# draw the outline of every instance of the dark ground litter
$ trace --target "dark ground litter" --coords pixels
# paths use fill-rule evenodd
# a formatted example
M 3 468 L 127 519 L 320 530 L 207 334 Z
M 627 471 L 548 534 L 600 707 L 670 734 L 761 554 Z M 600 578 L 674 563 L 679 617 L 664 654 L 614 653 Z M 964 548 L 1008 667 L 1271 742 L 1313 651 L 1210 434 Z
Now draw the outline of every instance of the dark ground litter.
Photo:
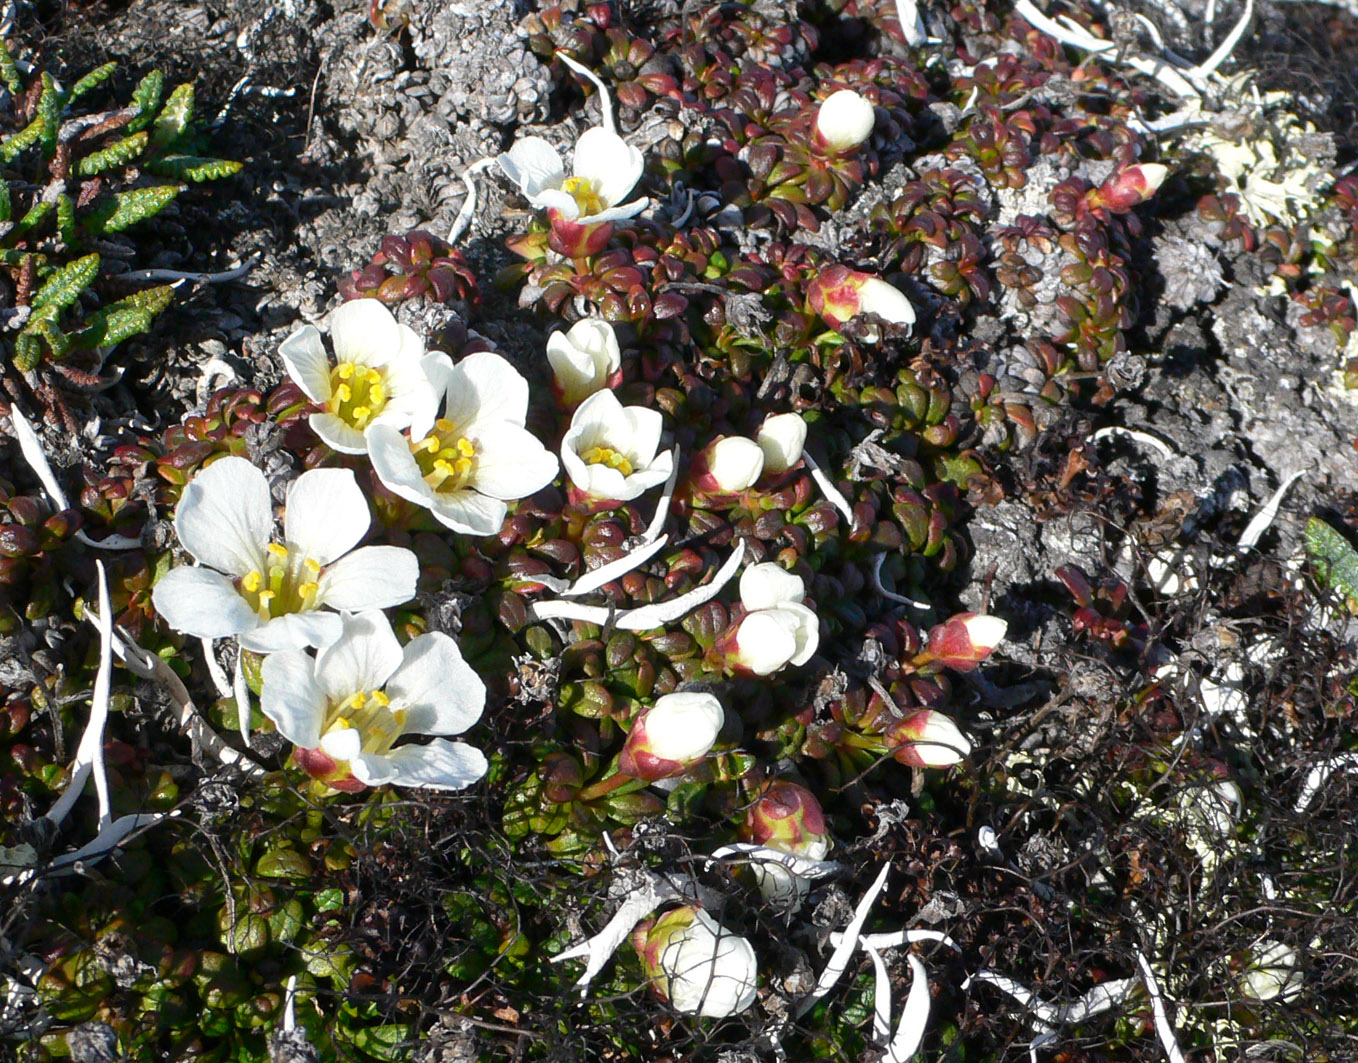
M 1135 974 L 1138 949 L 1174 970 L 1175 1021 L 1191 1059 L 1358 1059 L 1358 919 L 1351 870 L 1358 781 L 1338 774 L 1304 816 L 1293 805 L 1307 768 L 1351 742 L 1354 626 L 1316 612 L 1316 597 L 1292 566 L 1308 514 L 1351 527 L 1358 510 L 1358 404 L 1334 382 L 1340 358 L 1329 330 L 1303 327 L 1293 304 L 1259 295 L 1270 274 L 1257 252 L 1216 247 L 1221 292 L 1142 315 L 1113 401 L 1054 409 L 1029 447 L 987 451 L 1001 489 L 975 498 L 963 534 L 971 547 L 953 587 L 963 606 L 1005 616 L 1010 638 L 996 665 L 958 681 L 959 716 L 979 742 L 972 766 L 922 798 L 872 777 L 841 792 L 842 823 L 868 830 L 834 852 L 849 868 L 792 928 L 738 892 L 722 921 L 768 946 L 762 1007 L 713 1030 L 678 1018 L 640 988 L 637 964 L 625 959 L 590 992 L 612 1010 L 590 1010 L 568 988 L 574 972 L 504 943 L 576 939 L 611 912 L 607 874 L 562 882 L 558 863 L 540 843 L 506 840 L 498 828 L 504 789 L 407 803 L 376 827 L 347 809 L 324 809 L 323 819 L 357 854 L 337 880 L 348 895 L 341 921 L 325 931 L 354 950 L 363 976 L 330 1003 L 426 1035 L 414 1057 L 434 1063 L 479 1059 L 764 1059 L 767 1017 L 789 1009 L 824 962 L 826 942 L 889 855 L 897 868 L 876 910 L 884 925 L 937 925 L 964 945 L 960 957 L 940 948 L 927 953 L 934 998 L 929 1048 L 941 1059 L 1024 1060 L 1036 1031 L 1018 1006 L 990 986 L 962 984 L 980 966 L 1003 972 L 1050 1000 L 1067 1003 L 1099 981 Z M 225 185 L 195 191 L 139 238 L 140 266 L 213 271 L 259 256 L 246 281 L 194 287 L 118 356 L 128 375 L 90 403 L 106 432 L 130 421 L 168 425 L 219 385 L 271 388 L 283 377 L 278 342 L 334 305 L 337 279 L 365 264 L 385 234 L 421 227 L 446 235 L 463 199 L 462 170 L 530 132 L 564 145 L 593 120 L 594 104 L 554 90 L 551 74 L 513 29 L 529 5 L 507 2 L 388 4 L 410 21 L 399 35 L 374 31 L 364 5 L 252 0 L 228 5 L 154 1 L 45 9 L 35 43 L 44 60 L 75 71 L 114 57 L 126 86 L 151 64 L 197 81 L 202 115 L 225 114 L 212 150 L 248 165 Z M 1299 109 L 1333 138 L 1341 174 L 1353 159 L 1355 18 L 1336 6 L 1282 3 L 1265 8 L 1258 34 L 1237 56 L 1298 97 Z M 481 181 L 475 222 L 460 246 L 483 283 L 467 321 L 530 373 L 547 334 L 543 321 L 489 281 L 514 260 L 502 240 L 526 226 L 525 205 L 501 183 Z M 1223 777 L 1239 784 L 1253 827 L 1207 874 L 1195 856 L 1180 797 Z M 1227 988 L 1259 938 L 1278 939 L 1303 951 L 1304 992 L 1294 1005 L 1249 1011 Z M 1120 1014 L 1063 1031 L 1057 1060 L 1163 1059 L 1144 997 Z M 809 1056 L 876 1058 L 833 1027 L 870 1028 L 870 980 L 788 1028 Z M 719 886 L 727 876 L 698 869 L 707 841 L 660 818 L 631 851 Z M 1097 586 L 1129 585 L 1129 605 L 1094 605 L 1110 634 L 1100 642 L 1056 572 L 1075 565 Z M 1188 213 L 1160 224 L 1145 304 L 1164 293 L 1169 255 L 1202 246 L 1201 228 Z M 1257 549 L 1233 549 L 1251 515 L 1293 473 L 1302 473 Z M 202 832 L 226 839 L 262 829 L 268 818 L 228 801 Z M 868 216 L 882 179 L 814 239 L 832 248 Z M 95 441 L 47 435 L 59 467 L 102 459 Z M 454 316 L 453 309 L 411 301 L 399 316 L 432 337 Z M 527 747 L 522 719 L 488 717 L 486 746 Z M 973 324 L 999 350 L 1023 328 L 992 308 Z M 72 1058 L 103 1059 L 97 1023 L 69 1042 Z M 627 133 L 644 148 L 665 116 L 647 113 Z M 1181 584 L 1172 591 L 1147 567 L 1171 556 Z M 894 960 L 895 1000 L 904 1000 L 910 969 Z M 994 827 L 996 849 L 977 842 L 982 826 Z M 1154 680 L 1172 650 L 1179 670 Z

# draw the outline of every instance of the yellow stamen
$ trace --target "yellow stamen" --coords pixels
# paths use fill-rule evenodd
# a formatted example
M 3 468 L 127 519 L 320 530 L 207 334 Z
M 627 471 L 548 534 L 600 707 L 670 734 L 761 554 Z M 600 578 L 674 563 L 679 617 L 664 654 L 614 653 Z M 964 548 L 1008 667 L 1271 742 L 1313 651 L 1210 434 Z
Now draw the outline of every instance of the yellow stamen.
M 435 425 L 435 430 L 412 446 L 413 455 L 425 481 L 435 491 L 450 492 L 463 489 L 473 479 L 476 467 L 477 445 L 460 434 L 453 423 L 441 418 Z
M 261 572 L 257 570 L 253 570 L 243 577 L 241 585 L 242 589 L 252 594 L 258 591 L 262 585 L 263 576 Z
M 389 399 L 385 370 L 357 365 L 351 362 L 341 362 L 331 373 L 331 396 L 326 405 L 327 410 L 352 428 L 362 430 L 383 411 Z
M 633 467 L 629 459 L 619 452 L 611 448 L 603 446 L 593 446 L 580 455 L 585 464 L 603 465 L 620 471 L 624 476 L 631 475 Z
M 593 181 L 588 178 L 576 176 L 566 179 L 563 183 L 563 189 L 575 199 L 582 215 L 587 216 L 600 213 L 606 206 L 600 194 Z

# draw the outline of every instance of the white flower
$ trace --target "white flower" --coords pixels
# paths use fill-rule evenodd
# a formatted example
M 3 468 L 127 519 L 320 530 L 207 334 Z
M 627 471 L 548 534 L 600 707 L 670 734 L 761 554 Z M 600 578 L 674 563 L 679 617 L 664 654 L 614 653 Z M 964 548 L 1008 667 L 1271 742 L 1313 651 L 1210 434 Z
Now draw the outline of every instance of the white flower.
M 518 139 L 507 153 L 499 155 L 497 161 L 502 170 L 533 206 L 553 211 L 564 220 L 590 224 L 633 217 L 648 205 L 645 198 L 622 204 L 641 176 L 644 168 L 643 155 L 614 132 L 601 127 L 593 127 L 582 134 L 575 146 L 571 177 L 566 177 L 560 153 L 544 138 L 533 136 Z
M 772 905 L 781 910 L 791 912 L 799 910 L 811 888 L 811 880 L 797 873 L 785 865 L 772 860 L 753 860 L 750 865 L 762 897 Z M 831 841 L 827 836 L 808 843 L 798 855 L 808 860 L 824 860 L 830 851 Z
M 1250 965 L 1241 981 L 1241 991 L 1245 996 L 1261 1001 L 1279 999 L 1288 1003 L 1301 994 L 1303 976 L 1298 967 L 1299 958 L 1297 950 L 1276 940 L 1266 938 L 1260 940 L 1252 947 Z
M 657 454 L 664 419 L 659 411 L 637 406 L 623 407 L 611 389 L 592 394 L 577 408 L 562 442 L 562 463 L 571 482 L 584 494 L 596 499 L 624 502 L 637 498 L 646 490 L 667 480 L 672 468 L 672 451 Z
M 805 588 L 801 578 L 785 570 L 775 563 L 768 562 L 749 566 L 742 575 L 740 583 L 741 602 L 747 612 L 726 641 L 725 652 L 729 663 L 739 669 L 761 676 L 773 674 L 789 664 L 804 665 L 818 649 L 819 627 L 817 615 L 803 603 Z
M 431 417 L 437 398 L 421 367 L 424 344 L 411 329 L 397 323 L 388 309 L 375 299 L 359 299 L 342 304 L 330 316 L 330 334 L 337 364 L 332 367 L 318 330 L 312 325 L 303 326 L 281 343 L 280 352 L 289 373 L 311 400 L 325 409 L 310 416 L 309 423 L 318 436 L 334 450 L 348 454 L 365 453 L 364 431 L 372 424 L 387 424 L 397 429 L 405 428 L 423 411 Z
M 619 372 L 621 361 L 619 345 L 612 324 L 601 319 L 587 318 L 575 323 L 568 332 L 556 331 L 548 339 L 546 353 L 554 375 L 554 390 L 562 404 L 573 406 L 608 386 L 613 376 Z
M 926 709 L 918 711 L 892 725 L 883 735 L 897 762 L 914 767 L 946 767 L 959 763 L 971 753 L 971 744 L 950 716 L 940 711 Z
M 712 493 L 734 494 L 749 489 L 759 480 L 764 468 L 764 450 L 753 440 L 739 436 L 726 436 L 713 442 L 695 456 L 690 476 L 700 489 Z
M 845 89 L 833 93 L 819 107 L 815 121 L 815 131 L 822 145 L 834 154 L 843 154 L 852 151 L 864 143 L 871 135 L 875 121 L 874 107 L 870 102 L 853 90 Z
M 471 354 L 455 365 L 445 355 L 425 360 L 425 370 L 437 392 L 444 394 L 444 416 L 434 421 L 432 414 L 414 419 L 407 438 L 390 425 L 373 425 L 367 433 L 369 457 L 382 483 L 393 493 L 430 510 L 441 523 L 455 531 L 478 536 L 498 533 L 507 514 L 507 502 L 531 495 L 555 478 L 558 462 L 525 427 L 529 394 L 527 381 L 501 356 L 488 351 Z
M 323 609 L 387 608 L 414 597 L 419 567 L 413 552 L 399 547 L 375 546 L 352 549 L 367 532 L 371 521 L 368 504 L 351 470 L 321 469 L 304 472 L 287 492 L 283 542 L 272 541 L 273 513 L 269 487 L 264 475 L 244 458 L 227 456 L 202 469 L 185 487 L 174 517 L 179 541 L 201 566 L 176 566 L 157 583 L 153 592 L 154 607 L 172 628 L 203 639 L 238 636 L 242 648 L 261 653 L 323 644 L 340 634 L 340 617 Z
M 757 987 L 757 960 L 750 942 L 720 926 L 703 910 L 688 906 L 667 912 L 648 927 L 640 928 L 634 939 L 644 967 L 656 988 L 682 1014 L 722 1018 L 744 1011 L 755 1002 Z
M 869 276 L 861 282 L 859 289 L 859 313 L 871 313 L 890 323 L 905 325 L 914 325 L 916 318 L 915 311 L 907 297 L 893 285 L 879 278 Z
M 725 719 L 722 705 L 715 696 L 704 692 L 676 692 L 661 697 L 635 720 L 619 759 L 619 770 L 630 776 L 652 782 L 681 775 L 707 755 L 716 741 Z
M 261 666 L 261 710 L 297 748 L 297 760 L 311 774 L 340 789 L 387 784 L 453 790 L 471 785 L 485 773 L 488 763 L 476 748 L 438 738 L 426 744 L 395 745 L 406 734 L 449 735 L 462 733 L 481 717 L 486 695 L 484 684 L 463 658 L 454 640 L 441 633 L 422 634 L 402 648 L 385 617 L 377 611 L 343 615 L 341 635 L 314 657 L 297 649 L 267 655 Z
M 797 413 L 784 413 L 767 417 L 756 434 L 756 441 L 763 454 L 763 472 L 778 475 L 795 466 L 801 460 L 808 429 L 805 420 Z

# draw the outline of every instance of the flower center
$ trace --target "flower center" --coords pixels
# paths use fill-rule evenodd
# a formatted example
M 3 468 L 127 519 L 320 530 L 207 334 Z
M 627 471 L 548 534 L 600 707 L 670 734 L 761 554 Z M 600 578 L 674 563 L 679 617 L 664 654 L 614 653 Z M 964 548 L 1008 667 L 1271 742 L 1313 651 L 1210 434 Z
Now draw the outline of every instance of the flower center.
M 381 690 L 356 692 L 340 702 L 330 704 L 322 730 L 322 735 L 353 728 L 362 737 L 362 752 L 380 755 L 388 753 L 394 742 L 402 736 L 407 714 L 405 709 L 392 709 L 389 697 Z
M 434 491 L 450 493 L 466 487 L 475 475 L 477 460 L 477 444 L 458 433 L 453 423 L 439 418 L 433 431 L 412 447 L 416 462 L 425 480 Z
M 582 216 L 590 216 L 599 213 L 605 209 L 607 205 L 603 200 L 600 193 L 591 179 L 577 176 L 566 179 L 563 184 L 563 189 L 573 197 L 580 209 Z
M 237 582 L 238 592 L 249 602 L 262 622 L 287 614 L 309 611 L 315 608 L 319 586 L 320 564 L 297 550 L 279 543 L 270 543 L 267 548 L 265 570 L 251 570 Z
M 328 410 L 352 427 L 361 431 L 383 410 L 388 400 L 385 376 L 381 370 L 348 362 L 341 362 L 330 372 L 331 398 L 325 403 Z
M 628 458 L 614 449 L 604 446 L 594 446 L 581 454 L 582 461 L 590 465 L 603 465 L 619 471 L 625 476 L 631 475 L 633 471 L 633 466 Z

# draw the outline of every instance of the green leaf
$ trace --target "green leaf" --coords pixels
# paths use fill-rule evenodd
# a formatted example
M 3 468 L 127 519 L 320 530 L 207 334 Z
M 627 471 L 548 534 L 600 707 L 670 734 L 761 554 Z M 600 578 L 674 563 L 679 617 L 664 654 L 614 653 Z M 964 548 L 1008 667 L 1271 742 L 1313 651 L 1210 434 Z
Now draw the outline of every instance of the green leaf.
M 317 892 L 314 896 L 317 912 L 324 913 L 339 910 L 343 905 L 343 892 L 338 888 L 331 887 Z
M 115 194 L 99 204 L 84 216 L 82 223 L 87 230 L 97 235 L 119 232 L 156 215 L 178 196 L 183 186 L 163 185 L 136 189 Z
M 1358 552 L 1340 532 L 1323 520 L 1313 517 L 1308 520 L 1305 535 L 1306 549 L 1320 587 L 1342 593 L 1348 601 L 1351 611 L 1358 602 Z
M 155 317 L 173 301 L 173 287 L 166 285 L 136 293 L 89 316 L 87 327 L 72 337 L 77 347 L 88 350 L 114 346 L 133 336 L 143 333 L 151 327 Z
M 42 344 L 37 336 L 22 331 L 15 339 L 13 361 L 16 368 L 23 372 L 29 372 L 36 368 L 42 359 Z
M 181 154 L 171 154 L 157 158 L 147 163 L 147 170 L 152 173 L 177 179 L 198 182 L 223 179 L 240 172 L 243 168 L 243 164 L 235 161 Z
M 58 233 L 68 248 L 75 248 L 78 244 L 75 228 L 75 210 L 74 203 L 69 195 L 62 193 L 58 195 L 56 205 Z
M 139 156 L 147 146 L 149 135 L 145 132 L 138 132 L 122 138 L 110 145 L 77 160 L 74 169 L 77 176 L 88 177 L 97 175 L 113 168 L 125 166 Z
M 55 155 L 60 124 L 60 115 L 63 107 L 62 94 L 57 90 L 55 82 L 49 74 L 45 72 L 41 74 L 43 91 L 38 103 L 37 116 L 41 123 L 41 142 L 44 156 L 50 159 Z
M 32 305 L 35 311 L 51 308 L 59 312 L 72 306 L 82 293 L 94 280 L 98 274 L 100 258 L 96 253 L 82 257 L 53 272 L 33 298 Z
M 43 223 L 55 208 L 52 203 L 40 200 L 34 204 L 26 214 L 15 224 L 15 228 L 9 234 L 11 238 L 22 235 Z
M 24 90 L 23 82 L 9 48 L 7 41 L 0 39 L 0 79 L 14 96 L 20 96 Z
M 72 341 L 49 316 L 31 318 L 17 339 L 25 335 L 39 338 L 48 350 L 50 360 L 59 361 L 65 358 L 71 349 Z
M 371 1058 L 388 1063 L 406 1058 L 410 1031 L 407 1025 L 382 1025 L 373 1027 L 359 1028 L 353 1032 L 353 1045 Z
M 132 96 L 132 105 L 140 110 L 138 116 L 131 121 L 127 127 L 129 132 L 138 132 L 147 128 L 154 119 L 162 98 L 164 81 L 164 74 L 158 70 L 153 70 L 146 75 L 138 85 Z
M 68 106 L 90 91 L 107 81 L 117 69 L 117 63 L 109 62 L 92 70 L 77 81 L 68 92 L 65 102 Z
M 174 89 L 154 123 L 152 134 L 152 152 L 157 154 L 170 147 L 186 133 L 193 116 L 194 92 L 192 84 L 187 82 L 179 85 Z
M 0 222 L 7 222 L 11 220 L 12 212 L 12 204 L 7 181 L 0 179 Z
M 0 142 L 0 163 L 10 163 L 23 151 L 36 144 L 42 134 L 43 124 L 42 116 L 38 115 L 23 129 Z

